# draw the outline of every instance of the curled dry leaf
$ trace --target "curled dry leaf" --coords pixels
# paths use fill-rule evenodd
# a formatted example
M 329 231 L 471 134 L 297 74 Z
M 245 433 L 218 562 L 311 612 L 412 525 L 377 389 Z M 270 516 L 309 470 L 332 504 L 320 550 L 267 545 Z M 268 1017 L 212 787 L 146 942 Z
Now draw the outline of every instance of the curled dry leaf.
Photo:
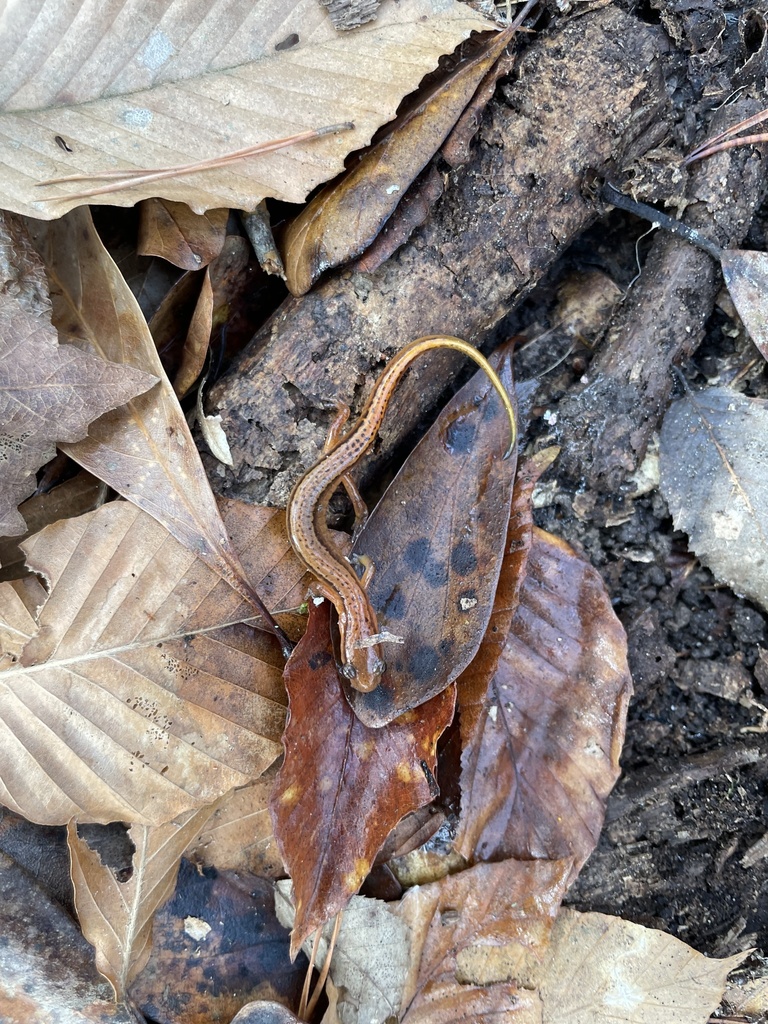
M 285 755 L 271 803 L 276 838 L 295 889 L 296 919 L 290 942 L 293 956 L 307 936 L 344 908 L 361 886 L 389 832 L 404 815 L 434 799 L 426 772 L 435 770 L 437 740 L 453 717 L 455 691 L 448 688 L 415 712 L 408 712 L 382 729 L 369 729 L 359 721 L 344 698 L 330 639 L 329 603 L 311 604 L 308 628 L 284 671 L 290 712 L 283 740 Z
M 181 398 L 185 397 L 203 371 L 205 364 L 211 338 L 214 299 L 209 270 L 205 270 L 199 295 L 190 321 L 181 355 L 180 364 L 176 373 L 173 384 L 175 393 Z
M 380 900 L 354 896 L 344 910 L 332 953 L 330 977 L 336 989 L 336 1012 L 341 1024 L 357 1024 L 361 1020 L 371 1024 L 382 1024 L 389 1019 L 397 1019 L 399 1013 L 411 956 L 409 929 L 393 907 Z M 285 927 L 292 928 L 295 920 L 291 881 L 284 880 L 277 883 L 275 898 L 278 918 Z M 316 963 L 318 971 L 323 968 L 334 924 L 332 920 L 323 927 L 317 950 Z M 314 939 L 308 938 L 302 945 L 303 952 L 309 957 Z
M 126 1006 L 116 1004 L 110 986 L 99 977 L 93 964 L 93 952 L 74 921 L 55 900 L 50 899 L 28 874 L 4 854 L 0 852 L 0 893 L 3 939 L 0 949 L 0 1016 L 6 1024 L 47 1024 L 55 1019 L 76 1024 L 136 1024 L 136 1017 Z
M 375 509 L 355 546 L 356 553 L 368 556 L 377 568 L 367 591 L 381 628 L 402 637 L 405 642 L 382 647 L 388 669 L 377 689 L 367 694 L 349 690 L 347 698 L 362 722 L 376 729 L 439 693 L 461 673 L 477 651 L 489 620 L 504 550 L 516 458 L 501 459 L 509 443 L 509 419 L 487 375 L 480 372 L 457 393 L 410 456 Z M 507 391 L 512 394 L 511 350 L 491 359 Z
M 201 872 L 182 859 L 175 896 L 159 910 L 155 918 L 153 947 L 149 962 L 130 988 L 130 997 L 151 1021 L 186 1024 L 207 1024 L 211 1022 L 229 1022 L 252 1000 L 274 1001 L 287 1006 L 297 1006 L 308 963 L 303 955 L 292 965 L 288 955 L 287 933 L 276 917 L 273 883 L 246 872 Z
M 152 369 L 161 382 L 152 392 L 99 419 L 82 442 L 60 446 L 71 457 L 164 525 L 179 542 L 196 554 L 255 607 L 263 610 L 259 599 L 250 586 L 225 529 L 181 407 L 164 372 L 143 315 L 125 281 L 97 235 L 89 212 L 82 208 L 51 224 L 36 223 L 33 227 L 34 241 L 44 261 L 53 300 L 53 317 L 60 334 L 127 367 L 138 365 Z
M 721 1001 L 728 973 L 740 965 L 746 954 L 740 954 L 721 960 L 707 958 L 671 935 L 630 922 L 596 913 L 581 914 L 570 910 L 561 911 L 553 929 L 549 955 L 543 963 L 530 965 L 529 982 L 538 983 L 543 1006 L 543 1021 L 564 1024 L 613 1024 L 620 1019 L 646 1024 L 705 1024 Z
M 376 21 L 351 33 L 338 34 L 316 0 L 261 0 L 243 12 L 239 5 L 223 5 L 212 18 L 209 2 L 179 0 L 156 17 L 136 17 L 134 5 L 124 0 L 108 8 L 89 8 L 88 18 L 54 0 L 12 7 L 2 24 L 0 47 L 6 55 L 0 101 L 0 137 L 3 141 L 3 206 L 26 214 L 54 218 L 83 201 L 65 197 L 83 190 L 79 183 L 36 188 L 41 180 L 77 174 L 185 165 L 237 151 L 252 144 L 342 122 L 355 122 L 355 130 L 190 176 L 129 186 L 97 200 L 126 206 L 153 195 L 188 204 L 195 210 L 226 207 L 252 209 L 265 195 L 300 203 L 313 187 L 341 172 L 346 154 L 367 144 L 377 127 L 392 118 L 402 97 L 471 31 L 488 28 L 490 24 L 461 3 L 413 0 L 383 8 Z
M 511 41 L 513 29 L 491 36 L 479 56 L 460 65 L 448 79 L 442 82 L 384 139 L 369 150 L 340 181 L 331 183 L 315 196 L 287 227 L 282 244 L 286 281 L 293 295 L 305 294 L 324 271 L 343 263 L 358 255 L 374 241 L 413 181 L 440 147 L 487 71 Z
M 610 598 L 597 571 L 576 556 L 567 544 L 540 530 L 535 530 L 519 601 L 502 656 L 487 689 L 480 715 L 476 707 L 471 713 L 476 725 L 462 756 L 462 818 L 456 846 L 465 857 L 488 860 L 504 857 L 573 857 L 575 874 L 595 847 L 602 825 L 607 797 L 619 775 L 619 757 L 623 741 L 627 707 L 632 688 L 626 657 L 626 635 L 611 607 Z
M 437 881 L 407 891 L 396 912 L 411 928 L 412 966 L 406 988 L 402 1024 L 443 1024 L 497 1019 L 493 1014 L 510 1013 L 509 1020 L 532 1024 L 537 1020 L 538 997 L 529 989 L 504 979 L 518 977 L 520 965 L 543 955 L 563 895 L 571 861 L 523 861 L 507 860 L 493 864 L 482 864 Z M 486 955 L 503 958 L 503 968 L 498 971 L 499 979 L 486 969 L 484 977 L 477 977 L 477 964 Z
M 768 608 L 768 478 L 765 473 L 768 462 L 768 402 L 746 397 L 727 387 L 721 385 L 698 392 L 687 391 L 681 399 L 672 403 L 663 421 L 660 439 L 660 489 L 670 508 L 676 528 L 689 534 L 692 550 L 714 574 L 734 590 Z
M 139 367 L 121 365 L 70 345 L 60 345 L 51 318 L 43 263 L 32 247 L 24 224 L 10 213 L 0 217 L 0 436 L 0 534 L 17 535 L 25 531 L 25 522 L 15 507 L 35 490 L 35 471 L 54 456 L 56 442 L 76 442 L 87 435 L 89 424 L 104 413 L 151 389 L 159 379 Z
M 153 198 L 141 203 L 137 248 L 139 255 L 161 257 L 184 270 L 193 271 L 202 269 L 219 255 L 225 240 L 229 210 L 225 208 L 210 210 L 203 214 L 194 213 L 186 204 Z
M 36 620 L 36 633 L 25 644 L 17 662 L 0 673 L 0 801 L 33 821 L 55 824 L 71 820 L 107 822 L 117 820 L 156 825 L 217 799 L 225 792 L 258 776 L 277 757 L 284 716 L 280 652 L 271 636 L 248 625 L 253 611 L 217 576 L 143 512 L 123 502 L 106 505 L 94 513 L 50 526 L 24 544 L 30 566 L 45 577 L 51 591 Z M 282 514 L 226 502 L 228 524 L 251 575 L 272 603 L 297 604 L 301 569 L 291 558 Z
M 155 912 L 173 893 L 181 857 L 188 844 L 193 841 L 211 814 L 212 806 L 187 813 L 175 821 L 159 826 L 134 825 L 127 831 L 134 848 L 131 877 L 120 881 L 109 865 L 102 862 L 98 854 L 78 835 L 76 826 L 70 822 L 67 829 L 77 914 L 84 936 L 95 949 L 97 970 L 111 983 L 118 1001 L 124 999 L 128 986 L 144 967 L 149 959 L 152 940 L 152 922 Z

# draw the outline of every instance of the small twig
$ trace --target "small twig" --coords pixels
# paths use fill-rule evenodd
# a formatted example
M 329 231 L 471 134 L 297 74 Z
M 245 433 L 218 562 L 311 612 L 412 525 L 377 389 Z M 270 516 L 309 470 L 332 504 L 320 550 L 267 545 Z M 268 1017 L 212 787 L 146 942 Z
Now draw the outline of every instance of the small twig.
M 303 986 L 297 1016 L 302 1020 L 306 1019 L 307 1013 L 307 1005 L 311 980 L 320 940 L 321 936 L 321 929 L 318 928 L 315 934 L 308 967 Z
M 702 159 L 720 151 L 748 144 L 768 141 L 768 135 L 763 134 L 748 136 L 744 136 L 739 139 L 731 138 L 738 133 L 759 124 L 768 119 L 768 107 L 756 114 L 725 130 L 702 144 L 691 152 L 683 161 L 683 165 L 687 165 L 697 160 Z
M 307 1017 L 311 1015 L 315 1008 L 324 988 L 329 971 L 335 946 L 340 928 L 343 911 L 339 911 L 336 916 L 334 926 L 324 961 L 323 967 L 321 971 L 311 999 L 308 1004 L 306 1010 Z
M 704 250 L 718 262 L 722 260 L 722 249 L 709 239 L 694 229 L 646 204 L 634 200 L 627 196 L 607 181 L 603 186 L 602 195 L 606 202 L 614 206 L 629 212 L 665 229 Z

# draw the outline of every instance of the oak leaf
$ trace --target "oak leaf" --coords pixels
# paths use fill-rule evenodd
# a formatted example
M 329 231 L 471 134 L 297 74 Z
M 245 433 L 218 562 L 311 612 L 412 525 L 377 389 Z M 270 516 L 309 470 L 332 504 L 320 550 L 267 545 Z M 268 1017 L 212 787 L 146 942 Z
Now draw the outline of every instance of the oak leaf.
M 342 122 L 354 122 L 354 130 L 196 174 L 129 186 L 95 201 L 127 206 L 152 195 L 186 203 L 197 211 L 225 207 L 252 209 L 265 195 L 298 203 L 317 185 L 341 171 L 346 154 L 368 143 L 377 127 L 392 118 L 403 96 L 471 31 L 493 27 L 463 3 L 415 0 L 384 6 L 376 21 L 351 33 L 336 33 L 324 9 L 313 0 L 262 0 L 244 9 L 238 4 L 217 7 L 215 18 L 204 0 L 180 0 L 154 17 L 151 7 L 138 18 L 128 0 L 103 8 L 89 8 L 87 16 L 55 0 L 43 0 L 31 5 L 14 5 L 3 20 L 0 47 L 4 55 L 0 124 L 3 187 L 0 205 L 32 216 L 54 218 L 84 201 L 66 196 L 83 192 L 82 182 L 37 188 L 39 181 L 68 175 L 185 165 L 220 156 L 263 142 Z

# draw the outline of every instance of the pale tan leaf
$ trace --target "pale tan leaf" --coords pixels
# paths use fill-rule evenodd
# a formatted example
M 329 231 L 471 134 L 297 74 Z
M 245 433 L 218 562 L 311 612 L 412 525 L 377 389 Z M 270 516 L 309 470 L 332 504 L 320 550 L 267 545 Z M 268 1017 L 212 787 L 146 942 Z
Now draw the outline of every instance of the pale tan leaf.
M 471 31 L 494 27 L 456 0 L 408 0 L 383 7 L 376 20 L 353 32 L 337 33 L 317 0 L 217 0 L 176 0 L 157 9 L 138 0 L 124 0 L 105 6 L 92 0 L 75 7 L 51 0 L 12 4 L 2 23 L 3 82 L 0 91 L 0 151 L 3 161 L 1 205 L 33 216 L 53 218 L 83 201 L 45 202 L 41 197 L 82 192 L 82 182 L 36 189 L 38 181 L 67 175 L 186 164 L 227 154 L 257 143 L 341 122 L 354 122 L 356 129 L 196 175 L 134 186 L 103 199 L 124 206 L 155 195 L 187 204 L 197 211 L 219 207 L 254 208 L 265 195 L 300 203 L 312 188 L 342 171 L 345 154 L 368 143 L 377 127 L 392 118 L 402 97 Z
M 411 951 L 408 925 L 382 901 L 354 895 L 344 910 L 333 951 L 330 969 L 331 980 L 339 992 L 336 1010 L 342 1024 L 356 1024 L 360 1020 L 370 1024 L 382 1024 L 390 1018 L 396 1018 L 400 1009 L 410 960 Z M 292 885 L 289 880 L 277 881 L 275 901 L 278 918 L 285 927 L 293 928 L 295 913 L 292 900 Z M 325 963 L 330 937 L 334 929 L 334 918 L 323 927 L 316 958 L 318 970 Z M 303 943 L 302 948 L 309 957 L 314 944 L 311 937 Z
M 134 850 L 131 877 L 125 881 L 119 881 L 115 874 L 78 834 L 74 823 L 69 823 L 67 831 L 77 914 L 84 935 L 96 951 L 96 964 L 99 971 L 111 984 L 118 1000 L 123 999 L 129 985 L 147 963 L 151 950 L 153 914 L 173 893 L 181 857 L 188 844 L 193 841 L 214 809 L 209 806 L 186 813 L 175 821 L 159 826 L 134 825 L 128 831 Z
M 688 533 L 692 550 L 713 573 L 735 591 L 768 609 L 768 401 L 744 396 L 725 385 L 697 392 L 689 391 L 669 408 L 663 422 L 660 437 L 660 489 L 669 506 L 676 528 Z
M 705 1024 L 721 1000 L 727 975 L 743 961 L 746 953 L 719 960 L 707 958 L 673 936 L 626 921 L 597 913 L 582 914 L 566 909 L 560 913 L 553 929 L 549 955 L 540 969 L 540 992 L 544 1006 L 544 1024 L 615 1024 L 618 1020 L 638 1024 Z
M 163 524 L 177 540 L 199 556 L 246 599 L 259 606 L 229 540 L 181 407 L 165 374 L 144 317 L 127 284 L 98 237 L 88 209 L 80 209 L 53 223 L 33 222 L 34 241 L 44 260 L 51 288 L 55 324 L 61 335 L 115 362 L 151 370 L 161 381 L 152 392 L 99 419 L 90 429 L 88 437 L 77 444 L 60 446 L 75 460 Z
M 281 652 L 271 636 L 248 625 L 252 611 L 235 592 L 151 518 L 128 503 L 118 502 L 47 528 L 24 544 L 30 566 L 44 576 L 51 592 L 39 615 L 37 632 L 26 644 L 19 662 L 0 673 L 0 802 L 33 821 L 58 825 L 69 820 L 158 824 L 218 799 L 223 793 L 260 775 L 279 753 L 285 710 Z M 282 513 L 229 501 L 226 518 L 250 575 L 273 605 L 298 604 L 302 571 L 291 557 Z
M 37 577 L 31 577 L 27 579 L 16 580 L 0 586 L 0 670 L 18 661 L 26 644 L 38 631 L 36 612 L 42 605 L 47 596 Z M 33 592 L 37 600 L 36 606 L 29 600 Z

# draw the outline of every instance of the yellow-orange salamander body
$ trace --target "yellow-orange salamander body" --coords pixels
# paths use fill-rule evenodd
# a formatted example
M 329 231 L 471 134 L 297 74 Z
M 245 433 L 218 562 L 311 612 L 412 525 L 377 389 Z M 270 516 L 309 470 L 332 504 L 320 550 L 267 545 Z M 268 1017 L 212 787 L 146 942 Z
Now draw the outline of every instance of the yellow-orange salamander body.
M 325 504 L 335 486 L 372 444 L 379 430 L 395 388 L 409 365 L 424 352 L 437 348 L 454 349 L 473 359 L 488 375 L 503 402 L 510 420 L 511 440 L 504 459 L 510 455 L 516 445 L 516 421 L 512 403 L 496 373 L 484 357 L 470 344 L 455 337 L 435 335 L 420 338 L 407 345 L 392 358 L 379 377 L 356 424 L 296 484 L 289 500 L 287 514 L 289 535 L 295 551 L 318 581 L 318 591 L 334 605 L 338 614 L 342 671 L 355 689 L 366 693 L 377 687 L 385 668 L 380 646 L 375 640 L 379 633 L 377 618 L 372 608 L 363 584 L 350 563 L 331 550 L 318 529 L 318 515 L 325 516 Z

